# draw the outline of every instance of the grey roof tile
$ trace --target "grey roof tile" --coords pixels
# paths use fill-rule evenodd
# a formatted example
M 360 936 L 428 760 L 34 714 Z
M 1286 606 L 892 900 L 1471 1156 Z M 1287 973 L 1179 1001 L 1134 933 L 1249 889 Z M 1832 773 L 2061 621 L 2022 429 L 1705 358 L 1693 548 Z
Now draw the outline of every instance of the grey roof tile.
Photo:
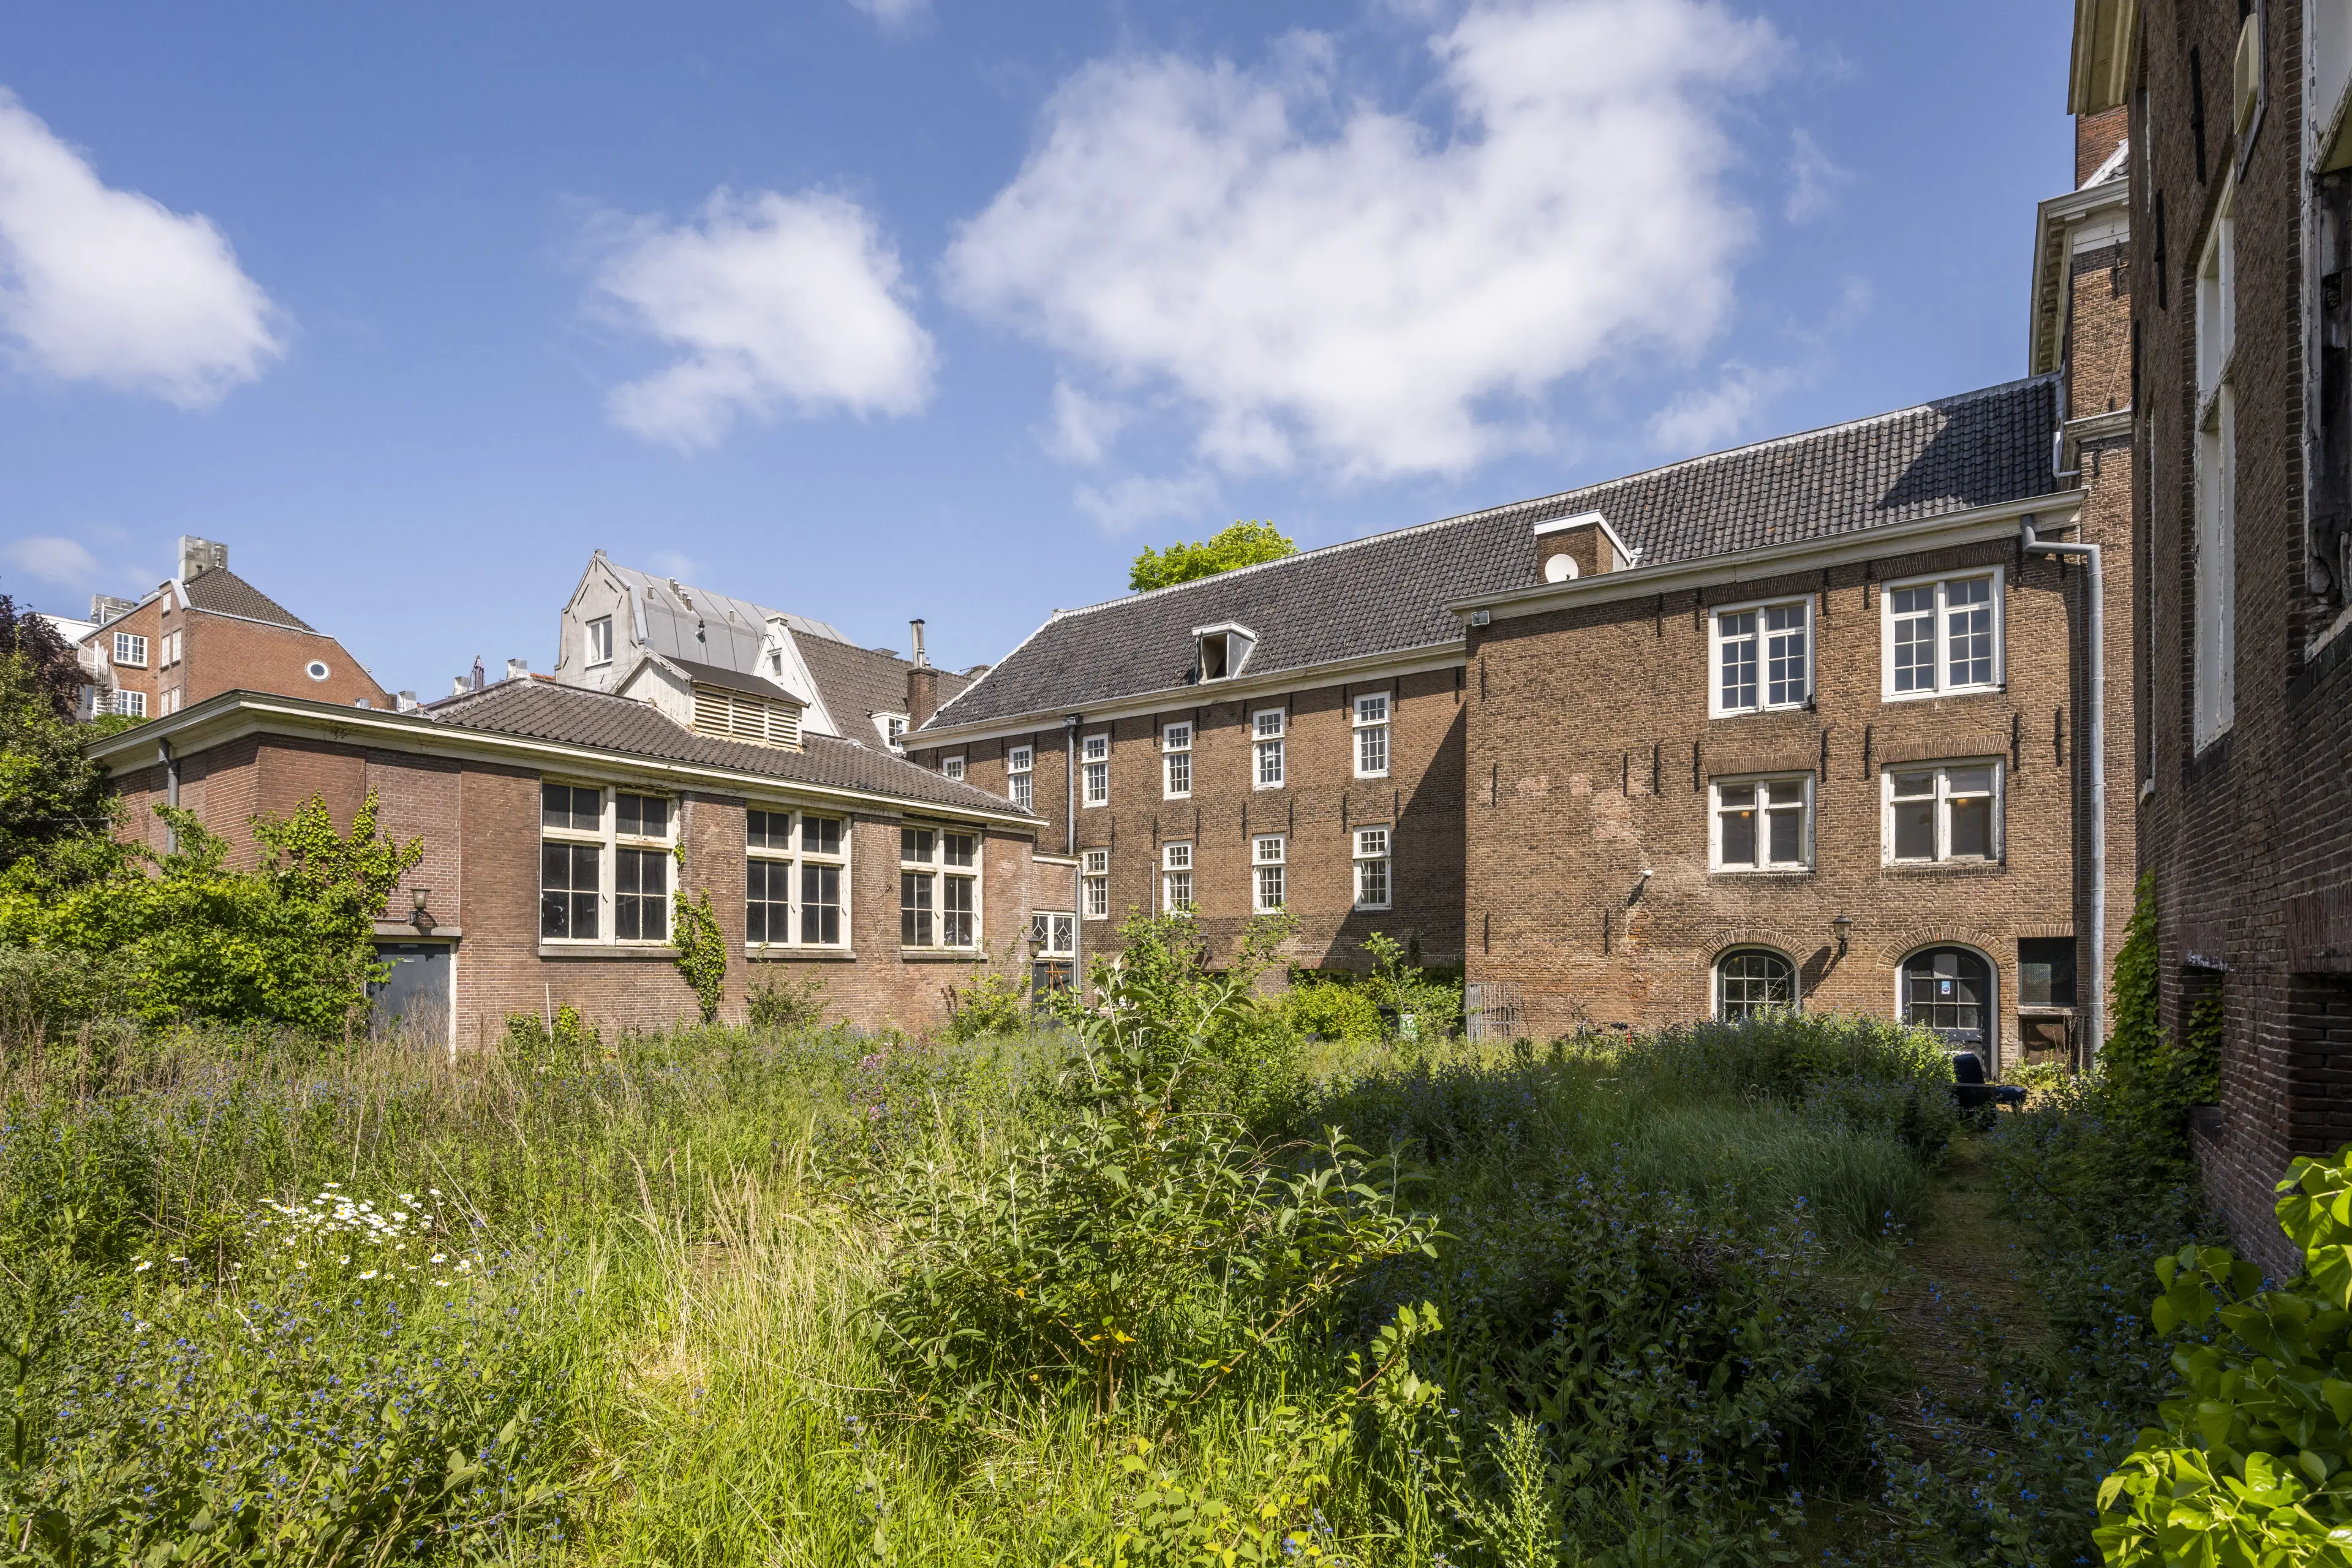
M 227 615 L 308 632 L 316 630 L 226 567 L 215 567 L 186 580 L 184 585 L 188 605 L 193 609 Z
M 2046 493 L 2055 488 L 2050 458 L 2056 416 L 2053 377 L 2042 376 L 1670 465 L 1622 479 L 1319 549 L 1209 578 L 1057 614 L 935 716 L 933 726 L 988 722 L 1060 712 L 1186 684 L 1192 678 L 1193 627 L 1233 620 L 1259 635 L 1245 670 L 1254 676 L 1447 643 L 1461 637 L 1460 622 L 1444 605 L 1461 598 L 1536 585 L 1537 564 L 1528 532 L 1535 524 L 1597 510 L 1649 566 L 1830 537 Z
M 863 791 L 912 803 L 1009 814 L 1018 810 L 1003 798 L 914 764 L 889 751 L 820 735 L 805 736 L 803 750 L 794 751 L 703 736 L 681 727 L 646 702 L 523 676 L 423 706 L 421 712 L 440 724 L 768 775 L 782 782 Z
M 846 642 L 808 638 L 796 644 L 834 722 L 851 738 L 880 743 L 870 720 L 875 713 L 904 713 L 907 710 L 907 674 L 912 663 L 886 649 L 863 648 Z M 943 703 L 970 685 L 965 677 L 945 669 L 939 670 L 940 700 Z

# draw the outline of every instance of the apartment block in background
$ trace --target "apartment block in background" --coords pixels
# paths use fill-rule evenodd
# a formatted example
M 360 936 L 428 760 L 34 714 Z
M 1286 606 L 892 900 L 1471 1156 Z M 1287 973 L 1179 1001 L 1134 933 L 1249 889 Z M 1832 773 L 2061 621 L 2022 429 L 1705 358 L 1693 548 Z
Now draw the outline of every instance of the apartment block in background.
M 183 536 L 178 574 L 139 601 L 95 597 L 90 627 L 77 641 L 85 673 L 83 717 L 104 711 L 142 718 L 164 717 L 225 691 L 242 690 L 305 698 L 344 706 L 388 707 L 391 698 L 333 637 L 319 631 L 227 568 L 226 544 Z

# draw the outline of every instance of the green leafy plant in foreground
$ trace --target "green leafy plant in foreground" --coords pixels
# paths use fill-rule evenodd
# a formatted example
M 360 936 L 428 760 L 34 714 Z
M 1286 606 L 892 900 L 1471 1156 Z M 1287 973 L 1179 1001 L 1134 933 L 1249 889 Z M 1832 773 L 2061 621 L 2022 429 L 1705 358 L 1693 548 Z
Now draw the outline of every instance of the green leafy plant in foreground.
M 708 889 L 690 900 L 682 887 L 675 889 L 672 944 L 677 952 L 677 967 L 697 996 L 702 1024 L 714 1024 L 723 1001 L 727 963 L 726 942 L 714 912 Z
M 2171 1360 L 2184 1384 L 2159 1406 L 2160 1426 L 2143 1431 L 2138 1445 L 2100 1488 L 2100 1507 L 2115 1512 L 2095 1531 L 2101 1550 L 2113 1568 L 2179 1563 L 2257 1567 L 2352 1563 L 2352 1144 L 2329 1160 L 2298 1158 L 2291 1166 L 2275 1209 L 2283 1230 L 2305 1254 L 2305 1270 L 2281 1288 L 2264 1290 L 2262 1270 L 2224 1247 L 2190 1245 L 2156 1264 L 2162 1288 L 2151 1311 L 2159 1332 L 2182 1336 Z

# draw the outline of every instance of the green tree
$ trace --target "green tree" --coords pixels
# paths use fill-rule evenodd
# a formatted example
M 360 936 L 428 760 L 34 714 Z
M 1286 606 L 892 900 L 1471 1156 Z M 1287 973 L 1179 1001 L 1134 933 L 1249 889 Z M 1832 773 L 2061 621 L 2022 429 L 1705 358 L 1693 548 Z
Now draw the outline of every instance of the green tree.
M 376 796 L 370 794 L 345 833 L 337 833 L 323 801 L 315 795 L 288 818 L 257 816 L 250 823 L 262 863 L 250 872 L 228 866 L 229 843 L 183 809 L 157 807 L 173 830 L 173 849 L 162 856 L 134 846 L 101 878 L 60 875 L 29 857 L 0 874 L 0 939 L 27 947 L 122 954 L 135 966 L 132 1008 L 152 1023 L 191 1018 L 284 1026 L 326 1036 L 348 1027 L 366 1005 L 366 984 L 384 974 L 373 948 L 373 923 L 400 879 L 423 857 L 421 838 L 401 845 L 378 832 Z
M 59 705 L 52 671 L 28 651 L 0 650 L 0 869 L 31 858 L 52 876 L 79 866 L 79 880 L 110 870 L 121 860 L 110 837 L 119 807 L 104 770 L 82 753 L 89 731 L 73 724 Z M 6 614 L 5 598 L 0 598 L 0 616 Z
M 1143 591 L 1164 587 L 1295 554 L 1297 543 L 1278 531 L 1271 523 L 1258 521 L 1237 521 L 1204 542 L 1176 542 L 1162 551 L 1147 547 L 1134 559 L 1129 580 L 1130 589 Z

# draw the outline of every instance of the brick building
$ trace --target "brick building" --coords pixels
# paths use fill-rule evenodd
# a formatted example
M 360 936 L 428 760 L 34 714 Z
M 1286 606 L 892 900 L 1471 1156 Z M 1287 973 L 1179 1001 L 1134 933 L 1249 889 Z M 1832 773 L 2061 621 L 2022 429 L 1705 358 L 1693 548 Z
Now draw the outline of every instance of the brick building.
M 1091 942 L 1129 911 L 1191 906 L 1213 945 L 1228 944 L 1251 914 L 1282 906 L 1300 922 L 1289 956 L 1303 968 L 1360 967 L 1370 931 L 1415 941 L 1426 963 L 1465 967 L 1484 1028 L 1547 1034 L 1591 1024 L 1647 1025 L 1772 1001 L 1922 1016 L 2004 1062 L 2026 1047 L 2064 1055 L 2096 1036 L 2103 965 L 2127 920 L 2134 843 L 2128 815 L 2103 809 L 2107 777 L 2129 779 L 2135 721 L 2126 670 L 2132 637 L 2127 153 L 2119 116 L 2078 122 L 2076 186 L 2038 212 L 2028 381 L 1056 615 L 908 739 L 909 757 L 1034 807 L 1077 868 L 1066 899 Z M 1722 661 L 1742 649 L 1755 689 L 1726 706 Z
M 346 706 L 391 707 L 392 699 L 333 637 L 320 632 L 227 568 L 225 544 L 184 536 L 178 574 L 136 603 L 101 597 L 93 603 L 92 627 L 78 640 L 85 674 L 83 717 L 103 710 L 139 717 L 163 717 L 231 689 L 275 692 Z
M 2219 1018 L 2223 1053 L 2221 1107 L 2199 1127 L 2210 1192 L 2249 1251 L 2282 1270 L 2296 1263 L 2271 1221 L 2272 1187 L 2293 1154 L 2335 1149 L 2352 1130 L 2352 833 L 2344 796 L 2352 773 L 2352 565 L 2346 522 L 2352 510 L 2352 300 L 2343 284 L 2352 251 L 2352 8 L 2339 0 L 2079 0 L 2070 97 L 2078 114 L 2128 114 L 2133 149 L 2134 268 L 2149 280 L 2132 296 L 2140 384 L 2136 438 L 2145 466 L 2139 814 L 2141 860 L 2157 877 L 2164 1025 L 2178 1037 L 2201 1016 Z
M 723 1017 L 740 1021 L 749 987 L 821 975 L 824 1012 L 869 1026 L 928 1027 L 943 1017 L 946 992 L 990 968 L 1016 973 L 1039 895 L 1032 853 L 1038 823 L 1003 800 L 910 764 L 885 749 L 809 733 L 787 746 L 698 735 L 649 703 L 523 675 L 406 713 L 231 691 L 92 744 L 124 794 L 131 830 L 163 847 L 153 804 L 173 801 L 253 855 L 247 822 L 257 813 L 289 813 L 316 793 L 341 826 L 372 790 L 379 795 L 382 829 L 401 840 L 421 836 L 425 856 L 377 924 L 380 952 L 395 963 L 394 1005 L 434 1036 L 467 1047 L 498 1037 L 508 1016 L 571 1003 L 604 1027 L 660 1026 L 694 1015 L 695 1004 L 668 944 L 672 891 L 709 892 L 730 956 Z

